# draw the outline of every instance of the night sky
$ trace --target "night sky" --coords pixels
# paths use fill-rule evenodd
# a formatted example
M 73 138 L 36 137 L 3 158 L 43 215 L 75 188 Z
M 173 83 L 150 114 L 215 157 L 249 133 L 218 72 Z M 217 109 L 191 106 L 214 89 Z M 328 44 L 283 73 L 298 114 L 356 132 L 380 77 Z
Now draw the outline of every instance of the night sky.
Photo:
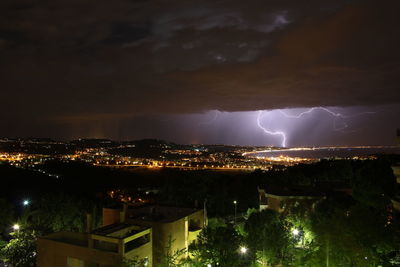
M 250 0 L 201 1 L 179 0 L 35 0 L 0 0 L 0 86 L 1 90 L 0 137 L 47 137 L 66 139 L 85 137 L 120 139 L 158 138 L 181 143 L 209 143 L 263 145 L 282 145 L 281 136 L 267 134 L 257 123 L 268 130 L 285 132 L 288 146 L 313 145 L 394 145 L 396 129 L 400 127 L 400 1 Z M 312 107 L 328 107 L 332 113 L 320 108 L 295 118 Z

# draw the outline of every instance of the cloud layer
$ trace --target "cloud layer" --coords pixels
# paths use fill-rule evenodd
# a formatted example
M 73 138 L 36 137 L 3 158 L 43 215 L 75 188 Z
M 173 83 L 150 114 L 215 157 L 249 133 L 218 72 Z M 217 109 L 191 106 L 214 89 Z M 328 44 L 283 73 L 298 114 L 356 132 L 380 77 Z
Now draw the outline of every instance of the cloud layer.
M 35 1 L 25 0 L 20 1 L 4 0 L 0 5 L 0 76 L 2 92 L 2 110 L 0 117 L 11 134 L 24 125 L 30 129 L 36 125 L 45 129 L 53 124 L 72 127 L 76 124 L 91 123 L 98 125 L 99 121 L 123 120 L 151 113 L 193 113 L 209 110 L 240 111 L 291 107 L 376 105 L 400 103 L 400 36 L 398 32 L 400 3 L 395 1 L 309 1 L 305 4 L 295 0 L 275 1 L 246 1 L 121 0 L 112 2 L 104 0 Z

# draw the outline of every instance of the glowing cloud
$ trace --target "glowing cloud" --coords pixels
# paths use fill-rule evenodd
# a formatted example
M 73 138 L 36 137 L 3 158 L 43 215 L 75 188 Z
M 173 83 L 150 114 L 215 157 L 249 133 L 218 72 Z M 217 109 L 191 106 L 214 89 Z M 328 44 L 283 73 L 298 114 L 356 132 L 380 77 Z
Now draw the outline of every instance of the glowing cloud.
M 375 112 L 364 112 L 352 115 L 344 115 L 340 113 L 337 113 L 327 108 L 323 107 L 312 107 L 306 111 L 302 112 L 297 115 L 290 115 L 285 112 L 281 110 L 278 111 L 283 114 L 286 118 L 291 118 L 298 119 L 302 117 L 311 113 L 316 110 L 320 110 L 324 111 L 328 113 L 334 117 L 334 130 L 337 131 L 341 131 L 348 127 L 348 125 L 345 121 L 345 119 L 359 116 L 369 114 L 375 114 Z M 342 127 L 337 127 L 337 120 L 340 118 L 343 125 Z
M 349 126 L 345 119 L 347 119 L 365 115 L 374 114 L 377 112 L 370 112 L 372 111 L 363 112 L 351 115 L 343 115 L 345 114 L 335 112 L 328 108 L 324 107 L 312 107 L 296 115 L 289 114 L 285 111 L 279 109 L 278 112 L 283 115 L 284 118 L 291 119 L 300 119 L 305 116 L 317 111 L 322 111 L 327 113 L 332 116 L 333 120 L 333 130 L 336 131 L 344 132 L 344 129 L 348 128 Z M 264 116 L 264 111 L 259 111 L 257 117 L 257 125 L 262 131 L 268 135 L 275 136 L 277 135 L 282 137 L 281 146 L 283 147 L 287 147 L 287 133 L 282 130 L 274 131 L 263 125 L 261 121 Z M 338 126 L 338 122 L 339 120 L 342 126 Z M 271 111 L 267 111 L 267 115 Z

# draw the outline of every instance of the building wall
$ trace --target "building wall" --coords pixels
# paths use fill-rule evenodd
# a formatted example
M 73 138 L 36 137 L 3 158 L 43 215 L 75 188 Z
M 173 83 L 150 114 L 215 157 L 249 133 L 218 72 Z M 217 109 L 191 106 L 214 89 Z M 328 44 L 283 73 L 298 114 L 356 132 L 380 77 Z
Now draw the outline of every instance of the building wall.
M 153 250 L 155 258 L 158 262 L 168 251 L 168 247 L 170 253 L 174 253 L 179 250 L 186 249 L 187 241 L 187 234 L 188 236 L 186 221 L 187 223 L 187 218 L 183 218 L 171 223 L 160 224 L 155 227 L 158 233 L 158 238 L 155 242 L 158 244 L 155 246 L 156 250 Z
M 310 210 L 313 210 L 315 205 L 319 201 L 325 197 L 302 196 L 280 196 L 269 194 L 264 191 L 259 189 L 259 195 L 260 205 L 259 210 L 261 211 L 267 209 L 274 210 L 278 212 L 282 212 L 286 209 L 291 207 L 300 205 Z
M 120 222 L 120 212 L 122 212 L 118 209 L 112 208 L 103 208 L 103 224 L 101 225 L 105 226 Z
M 153 266 L 153 261 L 152 252 L 153 254 L 152 247 L 152 243 L 150 240 L 150 242 L 145 244 L 138 248 L 136 248 L 130 251 L 125 253 L 125 255 L 124 255 L 126 259 L 135 259 L 136 257 L 140 259 L 142 259 L 147 258 L 149 261 L 149 267 Z
M 199 228 L 203 228 L 204 226 L 205 221 L 204 214 L 204 210 L 199 210 L 195 212 L 188 216 L 189 220 L 189 226 L 192 225 L 194 226 L 195 225 L 199 227 Z
M 198 230 L 190 231 L 188 237 L 188 244 L 190 244 L 195 241 L 198 237 L 201 231 L 201 229 Z
M 79 246 L 55 241 L 41 238 L 39 238 L 37 242 L 38 252 L 37 267 L 70 267 L 67 265 L 68 257 L 73 259 L 69 261 L 74 263 L 74 259 L 78 259 L 83 261 L 87 264 L 90 263 L 94 263 L 101 264 L 102 267 L 110 267 L 118 265 L 121 262 L 122 258 L 121 256 L 115 253 L 100 251 L 86 247 Z
M 282 206 L 281 200 L 277 198 L 267 197 L 267 204 L 268 209 L 270 209 L 274 210 L 278 212 L 281 212 L 282 211 L 281 204 Z
M 95 249 L 90 246 L 94 241 L 87 242 L 89 239 L 87 234 L 79 233 L 57 233 L 46 237 L 38 239 L 38 267 L 91 267 L 97 264 L 102 267 L 114 267 L 121 263 L 122 259 L 122 255 L 129 259 L 140 258 L 149 258 L 149 266 L 158 266 L 166 253 L 169 245 L 171 253 L 185 249 L 188 249 L 189 243 L 196 239 L 201 229 L 204 225 L 204 210 L 198 210 L 191 214 L 171 222 L 155 221 L 145 221 L 141 219 L 127 219 L 126 221 L 133 224 L 151 227 L 150 236 L 150 242 L 123 254 L 119 254 L 117 251 L 114 252 Z M 120 214 L 113 211 L 108 212 L 109 222 L 115 223 Z M 117 249 L 122 253 L 123 249 Z M 182 256 L 186 256 L 185 252 Z
M 122 255 L 128 259 L 135 259 L 136 257 L 140 259 L 145 258 L 149 259 L 149 266 L 152 266 L 152 245 L 151 230 L 149 229 L 145 232 L 149 237 L 148 242 L 132 249 L 123 254 L 125 243 L 136 240 L 137 238 L 131 239 L 120 239 L 116 246 L 116 251 L 114 252 L 108 250 L 92 248 L 89 244 L 92 244 L 90 237 L 86 234 L 80 233 L 62 232 L 49 235 L 48 238 L 40 238 L 38 241 L 38 267 L 56 266 L 65 267 L 98 267 L 98 265 L 102 267 L 109 267 L 118 265 L 122 259 Z M 112 245 L 116 243 L 108 243 Z M 117 248 L 121 245 L 121 249 Z M 110 237 L 103 237 L 106 239 Z M 104 241 L 106 245 L 108 242 Z M 100 241 L 96 239 L 95 241 Z
M 152 227 L 153 239 L 153 266 L 158 266 L 166 252 L 166 249 L 169 245 L 169 241 L 172 241 L 171 247 L 171 251 L 175 251 L 186 248 L 185 243 L 185 238 L 187 234 L 185 232 L 185 218 L 169 223 L 161 223 L 148 221 L 136 220 L 129 220 L 130 224 L 131 223 L 148 226 Z
M 393 172 L 396 177 L 397 181 L 397 183 L 400 183 L 400 166 L 392 166 L 392 168 Z
M 166 253 L 169 246 L 171 240 L 171 247 L 170 251 L 175 252 L 184 249 L 188 249 L 188 246 L 193 238 L 193 234 L 189 238 L 189 229 L 190 223 L 195 224 L 202 228 L 204 224 L 204 214 L 203 210 L 199 210 L 188 216 L 177 220 L 172 222 L 145 221 L 138 219 L 130 219 L 126 220 L 130 223 L 152 227 L 153 237 L 153 266 L 158 266 L 160 262 Z M 199 232 L 197 230 L 197 235 Z

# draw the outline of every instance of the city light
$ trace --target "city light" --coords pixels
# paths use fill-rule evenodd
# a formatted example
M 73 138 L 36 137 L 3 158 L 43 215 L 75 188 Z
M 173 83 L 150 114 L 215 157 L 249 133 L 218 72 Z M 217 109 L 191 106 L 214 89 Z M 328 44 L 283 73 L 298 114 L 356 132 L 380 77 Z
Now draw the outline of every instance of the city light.
M 28 206 L 30 203 L 30 201 L 28 200 L 24 200 L 23 203 L 24 206 Z

